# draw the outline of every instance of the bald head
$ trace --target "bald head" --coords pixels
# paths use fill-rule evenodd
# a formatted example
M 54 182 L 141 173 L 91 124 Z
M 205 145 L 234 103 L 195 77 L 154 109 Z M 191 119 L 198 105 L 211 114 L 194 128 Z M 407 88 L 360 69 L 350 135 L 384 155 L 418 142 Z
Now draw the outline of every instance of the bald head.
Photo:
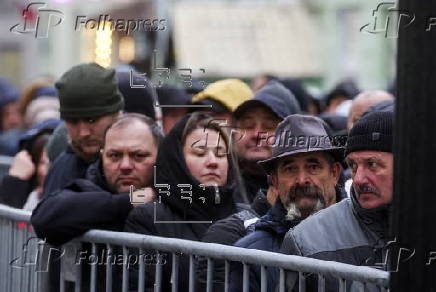
M 372 91 L 365 91 L 356 96 L 352 103 L 350 110 L 347 125 L 348 132 L 350 130 L 356 121 L 360 119 L 362 115 L 366 112 L 369 107 L 382 101 L 395 99 L 393 95 L 385 91 L 379 90 Z

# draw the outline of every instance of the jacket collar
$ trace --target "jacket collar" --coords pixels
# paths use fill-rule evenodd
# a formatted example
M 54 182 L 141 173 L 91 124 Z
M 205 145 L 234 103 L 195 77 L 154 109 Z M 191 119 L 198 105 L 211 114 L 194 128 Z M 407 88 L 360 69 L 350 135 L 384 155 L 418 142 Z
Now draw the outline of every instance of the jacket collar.
M 351 190 L 351 198 L 353 209 L 353 211 L 361 223 L 363 224 L 373 232 L 380 238 L 386 239 L 388 237 L 389 227 L 389 220 L 391 209 L 391 204 L 383 205 L 376 208 L 368 209 L 361 207 L 357 199 L 357 195 L 352 187 Z

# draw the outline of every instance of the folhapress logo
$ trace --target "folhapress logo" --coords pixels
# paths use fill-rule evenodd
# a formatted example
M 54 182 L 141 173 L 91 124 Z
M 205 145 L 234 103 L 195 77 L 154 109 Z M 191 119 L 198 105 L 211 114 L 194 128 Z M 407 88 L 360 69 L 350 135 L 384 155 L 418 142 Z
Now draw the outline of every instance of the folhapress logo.
M 46 3 L 42 2 L 32 2 L 23 10 L 22 15 L 24 19 L 24 23 L 19 23 L 11 27 L 10 31 L 17 34 L 25 34 L 34 33 L 35 38 L 47 38 L 49 34 L 50 28 L 58 25 L 62 22 L 64 18 L 64 14 L 58 10 L 50 9 L 46 8 Z M 36 16 L 32 15 L 36 12 Z
M 365 33 L 372 34 L 384 34 L 385 38 L 398 38 L 399 30 L 407 27 L 413 23 L 415 19 L 415 14 L 408 11 L 398 9 L 395 2 L 381 2 L 372 13 L 372 22 L 366 24 L 360 28 L 360 31 Z

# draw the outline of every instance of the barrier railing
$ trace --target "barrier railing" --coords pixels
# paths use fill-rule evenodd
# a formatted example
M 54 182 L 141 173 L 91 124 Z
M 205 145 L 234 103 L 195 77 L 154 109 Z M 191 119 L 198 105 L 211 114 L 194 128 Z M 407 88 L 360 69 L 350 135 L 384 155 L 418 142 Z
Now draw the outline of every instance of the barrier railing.
M 83 287 L 88 287 L 91 292 L 103 287 L 108 291 L 112 291 L 114 282 L 119 280 L 122 292 L 129 292 L 129 267 L 133 264 L 130 260 L 131 251 L 138 251 L 138 260 L 134 263 L 139 271 L 137 279 L 137 291 L 145 291 L 146 287 L 146 266 L 146 250 L 155 250 L 157 255 L 166 253 L 171 255 L 171 291 L 178 291 L 180 281 L 186 282 L 190 292 L 195 290 L 195 272 L 196 257 L 201 256 L 207 260 L 207 276 L 206 291 L 213 291 L 214 261 L 225 260 L 225 269 L 224 290 L 227 291 L 229 284 L 229 271 L 231 262 L 240 262 L 243 266 L 243 291 L 249 291 L 249 265 L 260 265 L 261 272 L 262 291 L 267 291 L 266 282 L 267 274 L 266 267 L 276 267 L 279 271 L 279 291 L 285 291 L 285 283 L 286 271 L 298 271 L 299 291 L 305 291 L 305 277 L 303 273 L 313 273 L 318 275 L 318 291 L 323 291 L 326 277 L 338 278 L 339 291 L 347 291 L 348 283 L 362 291 L 366 291 L 366 287 L 377 287 L 378 291 L 388 291 L 389 273 L 368 267 L 358 266 L 262 251 L 239 248 L 217 244 L 205 243 L 172 238 L 167 238 L 129 233 L 98 230 L 90 230 L 82 236 L 63 246 L 61 256 L 61 284 L 60 291 L 66 291 L 66 282 L 74 282 L 74 291 L 83 291 Z M 43 258 L 42 247 L 45 243 L 41 240 L 29 243 L 29 238 L 35 236 L 29 224 L 30 212 L 14 209 L 0 205 L 0 231 L 2 243 L 0 247 L 0 291 L 48 291 L 42 284 L 46 275 L 46 262 Z M 162 287 L 169 284 L 163 282 L 163 265 L 156 263 L 154 269 L 154 291 L 161 291 Z M 188 279 L 179 279 L 179 268 L 182 253 L 188 260 L 187 271 Z M 99 277 L 97 261 L 103 260 L 105 274 L 102 282 Z M 82 261 L 85 257 L 89 266 L 89 280 L 84 278 Z M 98 259 L 99 249 L 103 245 L 107 250 L 103 259 Z M 80 243 L 89 243 L 91 250 L 89 254 L 81 248 Z M 118 274 L 113 271 L 121 266 L 123 270 Z M 96 259 L 90 259 L 91 254 Z M 114 280 L 114 276 L 121 277 Z

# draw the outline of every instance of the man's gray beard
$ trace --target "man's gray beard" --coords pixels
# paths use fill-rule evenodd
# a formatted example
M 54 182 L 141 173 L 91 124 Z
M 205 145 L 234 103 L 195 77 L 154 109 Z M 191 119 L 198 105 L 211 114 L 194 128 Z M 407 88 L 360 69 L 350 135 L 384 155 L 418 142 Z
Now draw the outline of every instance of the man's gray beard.
M 304 219 L 320 210 L 325 208 L 325 204 L 319 199 L 317 199 L 316 203 L 312 211 L 308 214 L 303 217 L 303 215 L 299 209 L 298 208 L 295 202 L 291 202 L 286 206 L 285 207 L 287 211 L 286 218 L 287 220 Z

